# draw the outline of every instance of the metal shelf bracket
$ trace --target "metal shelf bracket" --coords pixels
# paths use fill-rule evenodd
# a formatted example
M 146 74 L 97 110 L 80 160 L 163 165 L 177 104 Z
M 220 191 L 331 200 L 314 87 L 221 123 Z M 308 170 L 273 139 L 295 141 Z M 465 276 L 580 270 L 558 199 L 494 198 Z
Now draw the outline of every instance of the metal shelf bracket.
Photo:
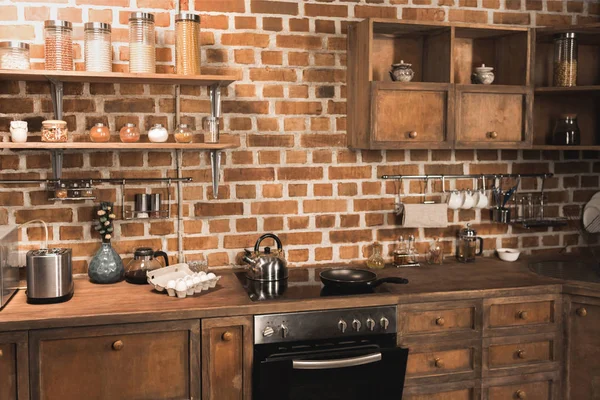
M 219 85 L 214 85 L 209 87 L 209 94 L 211 105 L 211 118 L 216 118 L 218 122 L 210 124 L 210 128 L 215 131 L 210 134 L 217 138 L 219 137 L 219 126 L 218 119 L 221 115 L 221 89 Z M 221 153 L 217 150 L 211 150 L 210 154 L 211 156 L 212 181 L 213 193 L 213 198 L 218 199 L 219 181 L 220 175 Z

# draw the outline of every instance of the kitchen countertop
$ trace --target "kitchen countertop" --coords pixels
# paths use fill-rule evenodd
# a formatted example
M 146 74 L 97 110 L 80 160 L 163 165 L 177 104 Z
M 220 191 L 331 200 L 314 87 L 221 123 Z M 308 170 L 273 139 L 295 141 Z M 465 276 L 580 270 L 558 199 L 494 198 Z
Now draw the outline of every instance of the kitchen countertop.
M 486 291 L 486 296 L 505 296 L 550 293 L 561 293 L 564 281 L 533 274 L 527 267 L 532 258 L 525 258 L 514 263 L 508 263 L 492 258 L 480 258 L 476 263 L 464 264 L 454 262 L 436 266 L 425 265 L 417 268 L 387 268 L 377 272 L 379 276 L 401 276 L 410 280 L 408 285 L 385 284 L 389 292 L 367 295 L 357 295 L 349 297 L 330 297 L 307 300 L 275 300 L 252 303 L 233 272 L 222 272 L 222 278 L 216 288 L 204 294 L 184 299 L 169 297 L 163 293 L 157 293 L 148 285 L 132 285 L 125 282 L 109 285 L 98 285 L 90 283 L 87 279 L 75 279 L 75 296 L 66 303 L 43 305 L 27 305 L 25 290 L 20 290 L 0 312 L 0 331 L 19 330 L 59 327 L 172 320 L 296 311 L 412 303 L 427 301 L 440 301 L 482 297 L 482 291 Z M 318 269 L 291 268 L 290 281 L 318 279 Z M 600 290 L 599 284 L 568 284 L 573 289 Z

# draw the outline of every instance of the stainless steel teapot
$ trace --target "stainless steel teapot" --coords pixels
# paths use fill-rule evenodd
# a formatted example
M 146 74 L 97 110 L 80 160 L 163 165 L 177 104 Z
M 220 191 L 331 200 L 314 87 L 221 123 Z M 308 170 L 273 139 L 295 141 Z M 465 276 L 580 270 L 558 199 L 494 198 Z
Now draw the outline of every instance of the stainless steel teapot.
M 255 245 L 254 251 L 245 250 L 246 254 L 242 260 L 250 265 L 246 273 L 248 279 L 259 281 L 276 281 L 283 280 L 288 278 L 288 272 L 287 263 L 284 257 L 281 240 L 275 235 L 270 233 L 260 236 Z M 269 247 L 265 247 L 263 252 L 260 251 L 260 243 L 266 238 L 271 238 L 277 243 L 277 249 L 273 250 Z

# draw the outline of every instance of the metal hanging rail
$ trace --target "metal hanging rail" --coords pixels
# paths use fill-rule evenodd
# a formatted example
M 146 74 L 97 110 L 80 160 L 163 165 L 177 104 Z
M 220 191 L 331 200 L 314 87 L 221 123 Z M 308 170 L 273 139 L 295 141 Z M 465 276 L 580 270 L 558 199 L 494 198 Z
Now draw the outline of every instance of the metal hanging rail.
M 437 179 L 495 179 L 518 178 L 550 178 L 554 175 L 551 173 L 544 173 L 540 174 L 476 174 L 454 175 L 386 175 L 382 175 L 380 179 L 389 180 L 414 180 L 418 179 L 422 180 Z
M 155 182 L 165 182 L 169 183 L 174 182 L 192 182 L 192 177 L 184 177 L 182 178 L 129 178 L 88 179 L 93 183 L 108 183 L 124 185 L 128 183 Z M 17 179 L 15 180 L 0 180 L 0 184 L 16 184 L 55 183 L 62 181 L 59 179 L 39 179 L 21 180 Z M 82 178 L 78 178 L 75 180 L 82 180 Z M 64 181 L 68 181 L 71 179 L 64 179 Z M 83 180 L 89 180 L 84 178 Z

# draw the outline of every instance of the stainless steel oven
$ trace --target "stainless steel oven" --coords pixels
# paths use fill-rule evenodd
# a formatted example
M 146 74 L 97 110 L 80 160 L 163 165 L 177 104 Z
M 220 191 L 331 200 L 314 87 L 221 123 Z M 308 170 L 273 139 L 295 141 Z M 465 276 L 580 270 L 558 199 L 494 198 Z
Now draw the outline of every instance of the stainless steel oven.
M 396 306 L 390 306 L 295 313 L 260 315 L 255 317 L 253 396 L 253 400 L 365 400 L 401 399 L 409 349 L 396 347 Z

